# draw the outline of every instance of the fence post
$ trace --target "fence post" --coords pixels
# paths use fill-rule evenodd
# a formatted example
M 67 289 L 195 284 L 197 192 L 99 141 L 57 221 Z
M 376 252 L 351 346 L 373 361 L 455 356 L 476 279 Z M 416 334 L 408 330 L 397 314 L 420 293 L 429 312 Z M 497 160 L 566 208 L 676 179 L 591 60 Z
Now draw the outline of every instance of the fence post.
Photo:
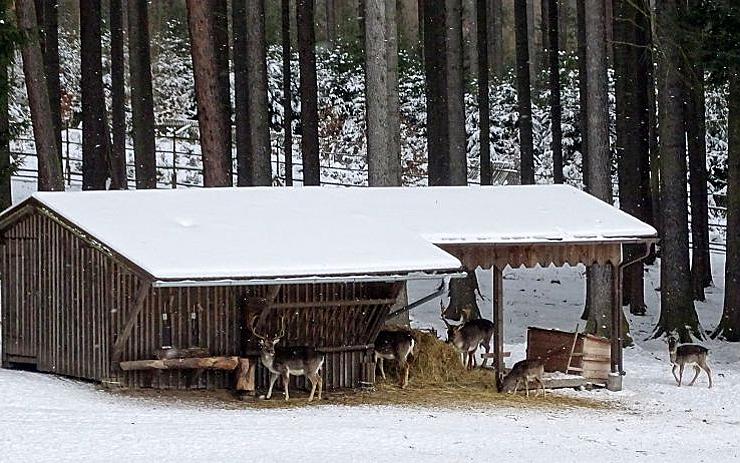
M 172 137 L 172 141 L 173 145 L 172 150 L 172 164 L 173 168 L 172 181 L 172 188 L 175 189 L 177 188 L 178 177 L 177 174 L 177 147 L 176 149 L 177 137 L 176 132 L 177 131 L 173 130 Z
M 65 164 L 67 180 L 67 185 L 71 187 L 71 168 L 69 148 L 70 147 L 69 132 L 69 127 L 67 126 L 64 131 L 65 131 L 65 152 L 66 150 Z M 64 152 L 63 155 L 64 157 Z

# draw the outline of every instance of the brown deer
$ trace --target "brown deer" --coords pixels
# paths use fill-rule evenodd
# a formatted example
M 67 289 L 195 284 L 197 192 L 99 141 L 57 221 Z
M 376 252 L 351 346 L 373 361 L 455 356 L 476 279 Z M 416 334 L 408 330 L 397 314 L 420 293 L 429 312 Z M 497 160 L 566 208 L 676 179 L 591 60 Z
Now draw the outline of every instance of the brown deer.
M 447 343 L 451 343 L 462 355 L 462 361 L 463 365 L 470 369 L 477 365 L 475 354 L 479 346 L 485 349 L 487 355 L 491 349 L 491 340 L 493 336 L 494 329 L 494 325 L 491 321 L 484 319 L 479 319 L 467 320 L 469 313 L 462 319 L 464 320 L 461 324 L 457 325 L 450 324 L 444 316 L 446 309 L 440 302 L 441 308 L 441 317 L 447 328 Z M 488 359 L 486 357 L 483 362 L 483 367 L 485 367 Z
M 523 380 L 525 386 L 526 396 L 529 397 L 529 381 L 532 380 L 539 383 L 543 396 L 545 395 L 545 389 L 542 380 L 544 373 L 545 359 L 526 359 L 516 363 L 508 374 L 503 379 L 500 392 L 511 393 L 516 393 Z M 539 394 L 539 390 L 535 393 L 535 398 Z
M 280 332 L 274 336 L 263 335 L 257 332 L 254 325 L 258 315 L 252 318 L 250 325 L 251 330 L 258 339 L 261 351 L 261 362 L 270 372 L 271 376 L 269 389 L 266 398 L 271 398 L 274 385 L 278 377 L 282 377 L 285 394 L 285 401 L 289 400 L 289 382 L 290 376 L 305 376 L 312 382 L 312 387 L 308 401 L 312 401 L 318 385 L 318 400 L 321 400 L 323 384 L 320 372 L 325 360 L 324 355 L 316 352 L 314 348 L 305 346 L 283 347 L 277 347 L 278 342 L 285 336 L 284 316 L 280 320 Z
M 709 351 L 707 348 L 697 344 L 686 344 L 678 345 L 677 339 L 672 336 L 668 336 L 668 341 L 670 360 L 673 365 L 672 371 L 673 375 L 676 380 L 679 388 L 681 385 L 685 365 L 693 365 L 695 371 L 695 375 L 689 386 L 693 385 L 698 377 L 702 369 L 706 372 L 709 382 L 709 388 L 713 386 L 711 370 L 707 362 L 709 355 Z M 678 367 L 679 375 L 675 374 Z
M 401 330 L 383 330 L 379 332 L 374 343 L 374 350 L 375 364 L 380 366 L 380 371 L 384 381 L 386 377 L 384 370 L 384 360 L 397 360 L 399 365 L 399 381 L 401 388 L 407 387 L 409 376 L 409 370 L 408 357 L 413 354 L 415 346 L 415 340 L 410 332 Z

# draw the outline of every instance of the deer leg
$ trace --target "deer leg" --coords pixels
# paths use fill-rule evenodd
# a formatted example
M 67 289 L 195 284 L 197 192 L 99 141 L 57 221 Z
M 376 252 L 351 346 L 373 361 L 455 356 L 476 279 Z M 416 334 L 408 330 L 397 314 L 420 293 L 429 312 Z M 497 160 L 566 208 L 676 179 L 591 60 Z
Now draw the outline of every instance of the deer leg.
M 701 371 L 701 369 L 698 365 L 694 365 L 695 375 L 691 382 L 690 382 L 689 386 L 693 386 Z
M 672 370 L 673 375 L 677 383 L 679 383 L 679 379 L 676 373 L 676 369 L 678 368 L 678 365 L 674 364 Z
M 381 375 L 384 381 L 386 378 L 386 376 L 384 370 L 384 360 L 382 357 L 378 357 L 378 361 L 380 369 Z
M 266 398 L 270 399 L 272 395 L 274 385 L 277 380 L 279 375 L 275 373 L 270 372 L 271 377 L 270 380 L 270 384 Z
M 540 378 L 536 376 L 535 380 L 539 385 L 540 386 L 535 396 L 536 398 L 539 394 L 540 388 L 543 398 L 545 395 L 545 391 L 544 384 Z
M 679 378 L 678 387 L 680 387 L 681 386 L 684 369 L 684 364 L 681 364 L 679 368 Z
M 288 401 L 289 399 L 289 387 L 290 373 L 286 372 L 282 374 L 283 385 L 284 383 L 285 400 Z
M 529 396 L 529 385 L 528 387 L 529 381 L 528 379 L 525 375 L 524 379 L 525 385 L 525 394 L 528 399 Z
M 317 388 L 318 380 L 318 375 L 319 374 L 315 373 L 311 375 L 307 375 L 307 377 L 311 382 L 312 386 L 308 401 L 310 402 L 313 400 L 315 392 Z
M 709 366 L 705 363 L 704 362 L 701 366 L 707 374 L 709 382 L 709 388 L 712 388 L 713 385 L 712 380 L 711 370 Z
M 323 381 L 320 370 L 317 372 L 318 390 L 318 399 L 320 402 L 322 398 L 323 382 Z
M 490 348 L 491 350 L 490 343 L 490 338 L 486 343 L 482 343 L 481 345 L 484 349 L 486 354 L 490 354 Z M 482 364 L 482 368 L 485 368 L 487 364 L 488 360 L 488 356 L 486 355 L 484 359 Z
M 517 392 L 518 388 L 520 384 L 520 380 L 516 380 L 515 385 L 513 392 L 514 396 Z

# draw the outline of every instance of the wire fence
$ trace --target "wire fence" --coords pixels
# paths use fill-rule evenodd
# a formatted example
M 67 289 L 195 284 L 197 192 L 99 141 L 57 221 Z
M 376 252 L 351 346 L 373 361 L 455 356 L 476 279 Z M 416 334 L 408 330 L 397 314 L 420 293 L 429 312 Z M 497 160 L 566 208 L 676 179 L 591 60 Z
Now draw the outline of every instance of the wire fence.
M 195 188 L 203 186 L 203 170 L 197 123 L 191 122 L 157 125 L 155 145 L 158 188 Z M 367 167 L 363 160 L 353 156 L 335 156 L 321 159 L 321 185 L 340 187 L 367 185 Z M 80 129 L 70 128 L 62 131 L 62 160 L 65 183 L 69 189 L 82 188 L 82 135 Z M 35 143 L 31 135 L 21 135 L 11 141 L 11 155 L 20 162 L 13 179 L 35 182 L 38 176 Z M 725 253 L 727 228 L 726 222 L 727 210 L 724 195 L 711 194 L 709 204 L 710 249 Z M 504 162 L 493 162 L 493 185 L 519 184 L 519 170 Z M 419 165 L 403 170 L 403 184 L 409 186 L 423 186 L 429 184 L 425 166 Z M 273 149 L 272 160 L 273 184 L 284 185 L 286 181 L 286 161 L 281 149 Z M 133 148 L 127 145 L 126 149 L 128 185 L 135 188 L 135 169 Z M 300 159 L 293 158 L 293 183 L 301 186 L 303 169 Z M 480 182 L 475 174 L 478 169 L 471 169 L 468 184 L 479 186 Z M 232 150 L 233 171 L 236 172 L 236 151 Z M 539 181 L 552 182 L 547 176 L 542 176 Z M 618 191 L 618 185 L 614 184 L 614 191 Z M 234 174 L 234 185 L 238 180 Z

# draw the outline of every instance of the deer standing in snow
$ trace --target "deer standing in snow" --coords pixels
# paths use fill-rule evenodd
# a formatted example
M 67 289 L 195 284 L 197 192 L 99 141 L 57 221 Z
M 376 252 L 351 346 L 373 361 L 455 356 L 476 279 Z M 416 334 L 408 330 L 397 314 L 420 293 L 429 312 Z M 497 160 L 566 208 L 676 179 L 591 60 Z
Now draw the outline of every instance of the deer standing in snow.
M 466 320 L 468 315 L 463 318 L 463 323 L 456 325 L 450 324 L 444 316 L 446 309 L 440 301 L 441 311 L 441 317 L 447 328 L 447 342 L 452 344 L 457 350 L 461 352 L 463 365 L 470 369 L 476 366 L 475 354 L 479 346 L 484 348 L 487 355 L 491 349 L 491 340 L 493 336 L 494 329 L 494 325 L 491 321 L 484 319 L 480 319 Z M 483 367 L 485 367 L 488 359 L 486 357 L 483 362 Z
M 712 379 L 711 370 L 707 362 L 709 354 L 709 350 L 701 345 L 695 344 L 686 344 L 678 345 L 677 339 L 672 336 L 668 336 L 668 341 L 670 360 L 673 365 L 672 371 L 673 375 L 676 380 L 679 388 L 681 385 L 685 365 L 694 365 L 695 375 L 689 386 L 693 385 L 702 370 L 706 372 L 709 382 L 709 388 L 712 388 Z M 678 367 L 679 375 L 675 374 Z
M 504 378 L 502 383 L 500 392 L 511 393 L 516 393 L 523 380 L 525 386 L 526 396 L 529 397 L 529 381 L 532 380 L 538 382 L 544 397 L 545 393 L 542 377 L 544 374 L 545 359 L 527 359 L 517 362 L 512 369 Z M 535 398 L 539 394 L 539 390 L 536 391 Z
M 374 350 L 375 364 L 380 366 L 380 371 L 383 379 L 386 379 L 384 368 L 384 360 L 397 360 L 399 365 L 399 380 L 401 388 L 405 388 L 408 383 L 409 373 L 408 357 L 413 354 L 415 346 L 415 341 L 410 332 L 399 330 L 383 330 L 379 332 L 374 343 Z
M 325 360 L 324 355 L 318 353 L 311 347 L 304 346 L 288 347 L 277 347 L 278 342 L 285 336 L 284 316 L 280 320 L 281 331 L 275 336 L 270 336 L 258 333 L 254 327 L 257 315 L 251 319 L 250 328 L 253 334 L 258 338 L 261 352 L 261 362 L 270 372 L 271 376 L 267 399 L 271 398 L 274 385 L 278 377 L 282 377 L 285 394 L 285 401 L 289 400 L 289 382 L 290 376 L 305 376 L 311 381 L 312 387 L 309 398 L 309 402 L 313 400 L 318 385 L 318 399 L 321 400 L 323 382 L 320 372 Z

